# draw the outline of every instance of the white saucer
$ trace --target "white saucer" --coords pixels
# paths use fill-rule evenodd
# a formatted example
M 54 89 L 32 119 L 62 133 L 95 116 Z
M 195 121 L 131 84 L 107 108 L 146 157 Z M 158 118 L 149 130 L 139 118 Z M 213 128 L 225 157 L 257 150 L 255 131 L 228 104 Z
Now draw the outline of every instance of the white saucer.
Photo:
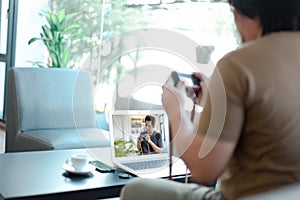
M 67 163 L 64 163 L 62 167 L 63 167 L 63 169 L 70 173 L 81 175 L 83 175 L 89 173 L 94 169 L 92 165 L 87 164 L 87 166 L 81 170 L 79 171 L 75 169 L 72 165 L 68 165 Z

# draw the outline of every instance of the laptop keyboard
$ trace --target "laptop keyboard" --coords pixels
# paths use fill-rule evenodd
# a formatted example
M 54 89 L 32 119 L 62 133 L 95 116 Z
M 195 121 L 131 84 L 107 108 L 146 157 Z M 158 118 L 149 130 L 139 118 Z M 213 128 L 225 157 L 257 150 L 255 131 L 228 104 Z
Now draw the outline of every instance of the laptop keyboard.
M 161 160 L 151 160 L 135 162 L 125 163 L 122 164 L 134 170 L 140 170 L 147 169 L 158 168 L 166 166 L 169 164 L 168 159 L 165 159 Z

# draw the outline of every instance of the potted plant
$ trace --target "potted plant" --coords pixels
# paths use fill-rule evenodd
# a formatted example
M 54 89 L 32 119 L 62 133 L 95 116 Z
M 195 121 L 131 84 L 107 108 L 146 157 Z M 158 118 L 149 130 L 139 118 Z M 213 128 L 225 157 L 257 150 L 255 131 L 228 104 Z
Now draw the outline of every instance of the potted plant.
M 42 40 L 48 51 L 49 56 L 47 66 L 50 68 L 73 68 L 72 63 L 70 63 L 71 57 L 71 46 L 73 41 L 80 38 L 82 35 L 79 30 L 81 29 L 80 24 L 74 23 L 75 13 L 71 14 L 66 14 L 64 9 L 56 13 L 50 11 L 40 14 L 46 18 L 47 24 L 42 26 L 42 31 L 39 38 L 37 37 L 30 39 L 28 43 L 29 45 L 38 40 Z M 40 62 L 36 62 L 40 67 L 44 67 Z
M 116 157 L 121 157 L 128 156 L 133 153 L 137 153 L 136 152 L 133 148 L 135 145 L 136 144 L 132 141 L 125 141 L 125 140 L 121 138 L 118 138 L 114 140 L 114 145 Z

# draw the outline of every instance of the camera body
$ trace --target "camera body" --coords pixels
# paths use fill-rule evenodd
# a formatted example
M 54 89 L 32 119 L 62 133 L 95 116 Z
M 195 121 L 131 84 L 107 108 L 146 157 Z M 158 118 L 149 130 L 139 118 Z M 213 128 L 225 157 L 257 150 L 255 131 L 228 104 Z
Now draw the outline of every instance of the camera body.
M 142 141 L 146 141 L 145 136 L 146 138 L 146 133 L 142 132 L 140 135 L 140 139 L 141 138 L 144 140 Z
M 191 97 L 192 96 L 198 96 L 201 79 L 192 74 L 179 73 L 175 71 L 174 70 L 171 74 L 172 77 L 174 81 L 174 86 L 176 87 L 179 82 L 182 81 L 185 83 L 186 87 L 187 96 Z
M 176 87 L 179 82 L 180 81 L 184 81 L 187 87 L 199 87 L 200 85 L 201 80 L 192 74 L 179 73 L 175 71 L 174 70 L 171 74 L 172 77 L 174 81 L 174 86 Z

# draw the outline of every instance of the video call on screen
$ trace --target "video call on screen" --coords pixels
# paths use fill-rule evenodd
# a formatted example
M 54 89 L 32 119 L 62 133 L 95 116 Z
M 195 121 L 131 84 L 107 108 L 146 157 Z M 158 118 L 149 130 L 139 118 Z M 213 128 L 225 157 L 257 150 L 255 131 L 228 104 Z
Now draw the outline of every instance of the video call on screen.
M 138 155 L 137 143 L 137 139 L 142 132 L 146 131 L 145 122 L 145 118 L 146 114 L 132 114 L 128 115 L 112 115 L 113 127 L 113 137 L 114 141 L 115 153 L 117 157 L 134 156 Z M 168 149 L 168 132 L 167 119 L 165 114 L 149 114 L 154 117 L 156 122 L 153 129 L 161 134 L 162 141 L 163 147 L 163 153 L 167 153 Z

